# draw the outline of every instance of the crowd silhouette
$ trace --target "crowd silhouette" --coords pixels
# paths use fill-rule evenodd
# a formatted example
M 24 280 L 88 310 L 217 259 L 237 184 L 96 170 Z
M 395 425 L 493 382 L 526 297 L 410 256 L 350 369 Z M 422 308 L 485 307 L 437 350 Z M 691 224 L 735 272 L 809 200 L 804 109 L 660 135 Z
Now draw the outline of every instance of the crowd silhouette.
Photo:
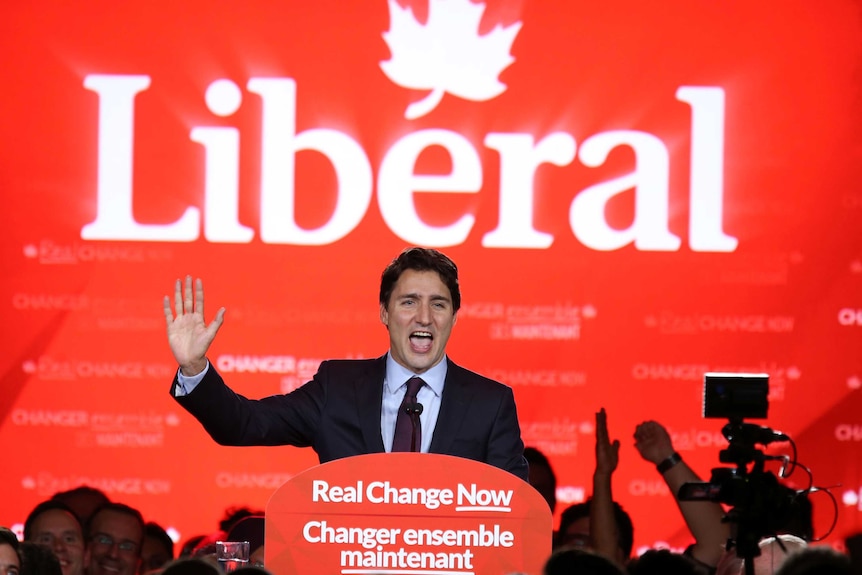
M 718 502 L 674 500 L 691 535 L 692 542 L 681 554 L 665 549 L 650 549 L 633 557 L 634 534 L 637 523 L 650 518 L 632 518 L 613 497 L 612 478 L 618 464 L 620 441 L 610 435 L 607 415 L 603 409 L 596 414 L 595 461 L 591 496 L 562 510 L 558 527 L 553 534 L 553 549 L 540 575 L 748 575 L 862 575 L 862 535 L 854 534 L 845 539 L 844 552 L 814 541 L 810 501 L 796 507 L 781 527 L 761 538 L 752 566 L 746 566 L 746 558 L 736 555 L 731 524 L 725 520 L 726 510 Z M 145 518 L 141 512 L 89 486 L 80 486 L 38 503 L 26 517 L 21 540 L 8 528 L 0 528 L 0 575 L 197 575 L 218 575 L 221 571 L 214 552 L 217 540 L 249 541 L 249 563 L 239 569 L 248 575 L 270 573 L 264 564 L 265 510 L 240 506 L 224 508 L 223 519 L 211 529 L 175 542 L 155 518 Z M 675 451 L 669 432 L 657 421 L 645 421 L 634 427 L 635 447 L 645 463 L 653 464 L 673 495 L 683 484 L 701 479 Z M 524 454 L 530 465 L 529 482 L 545 498 L 552 513 L 556 508 L 557 477 L 549 459 L 535 447 L 527 447 Z

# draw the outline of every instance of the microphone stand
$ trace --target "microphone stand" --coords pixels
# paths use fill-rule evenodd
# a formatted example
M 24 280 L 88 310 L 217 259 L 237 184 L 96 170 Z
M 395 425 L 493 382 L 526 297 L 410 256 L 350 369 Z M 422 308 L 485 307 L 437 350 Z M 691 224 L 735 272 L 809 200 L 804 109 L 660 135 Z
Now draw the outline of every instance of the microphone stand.
M 412 427 L 411 438 L 411 452 L 418 452 L 421 450 L 421 446 L 416 446 L 417 433 L 416 435 L 417 427 L 420 427 L 419 417 L 423 411 L 423 404 L 416 402 L 405 405 L 405 411 L 410 417 Z

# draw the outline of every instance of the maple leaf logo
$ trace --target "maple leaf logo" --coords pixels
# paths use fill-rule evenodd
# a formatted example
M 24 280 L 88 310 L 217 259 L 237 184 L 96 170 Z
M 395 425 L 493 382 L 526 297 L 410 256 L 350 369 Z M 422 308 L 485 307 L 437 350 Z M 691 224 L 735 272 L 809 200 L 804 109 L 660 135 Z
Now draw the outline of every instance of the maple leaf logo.
M 446 92 L 467 100 L 484 101 L 496 97 L 507 88 L 498 79 L 499 74 L 515 60 L 510 54 L 511 45 L 521 26 L 521 21 L 504 28 L 499 24 L 488 34 L 480 36 L 477 30 L 486 6 L 482 3 L 473 4 L 468 0 L 429 0 L 428 23 L 424 26 L 416 21 L 410 8 L 401 8 L 395 0 L 388 0 L 390 16 L 390 29 L 382 35 L 392 54 L 391 59 L 380 63 L 382 70 L 397 85 L 407 88 L 432 91 L 424 98 L 407 106 L 404 118 L 415 119 L 433 111 Z

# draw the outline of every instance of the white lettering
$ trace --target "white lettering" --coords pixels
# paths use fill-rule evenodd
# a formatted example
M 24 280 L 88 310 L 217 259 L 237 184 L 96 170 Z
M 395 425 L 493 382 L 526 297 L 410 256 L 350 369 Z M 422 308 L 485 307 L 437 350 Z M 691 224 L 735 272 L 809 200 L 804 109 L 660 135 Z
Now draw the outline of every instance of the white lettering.
M 418 245 L 451 246 L 463 243 L 474 225 L 475 217 L 467 213 L 450 225 L 437 227 L 426 224 L 418 215 L 413 198 L 413 193 L 424 192 L 447 193 L 477 193 L 482 186 L 482 170 L 478 154 L 468 140 L 459 134 L 447 130 L 434 129 L 418 131 L 403 137 L 394 144 L 383 158 L 378 178 L 378 201 L 382 217 L 392 231 L 403 240 Z M 449 175 L 414 175 L 415 162 L 423 150 L 434 145 L 444 148 L 451 158 L 452 169 Z
M 548 248 L 553 242 L 553 235 L 537 231 L 533 226 L 534 202 L 534 179 L 536 168 L 546 162 L 559 166 L 568 165 L 574 158 L 576 145 L 573 136 L 559 132 L 548 135 L 535 146 L 533 136 L 526 134 L 488 133 L 484 142 L 486 146 L 500 152 L 500 199 L 498 227 L 483 236 L 482 243 L 483 247 L 508 248 Z
M 253 239 L 254 233 L 252 229 L 240 224 L 238 220 L 239 198 L 239 132 L 236 128 L 224 127 L 196 127 L 191 130 L 190 139 L 202 145 L 205 150 L 205 191 L 204 234 L 207 240 L 214 242 L 247 243 Z M 228 80 L 217 80 L 211 84 L 207 90 L 206 98 L 209 109 L 221 116 L 231 115 L 241 103 L 241 94 L 238 87 Z M 234 92 L 239 100 L 230 101 Z
M 733 252 L 738 244 L 738 239 L 725 234 L 722 229 L 723 201 L 723 159 L 725 94 L 723 89 L 715 87 L 701 87 L 681 86 L 676 93 L 677 99 L 690 104 L 692 109 L 689 226 L 689 244 L 693 251 L 708 252 Z
M 296 133 L 296 82 L 292 78 L 258 78 L 248 80 L 247 90 L 261 97 L 260 236 L 264 243 L 314 246 L 335 243 L 352 232 L 366 216 L 373 194 L 373 172 L 364 148 L 348 134 L 332 129 L 315 128 Z M 627 145 L 634 153 L 635 167 L 632 173 L 593 185 L 573 195 L 568 214 L 571 231 L 588 248 L 607 251 L 631 245 L 642 251 L 677 251 L 682 240 L 669 230 L 669 153 L 664 143 L 652 134 L 631 130 L 615 130 L 595 134 L 584 141 L 577 153 L 585 167 L 600 167 L 614 148 Z M 466 242 L 477 216 L 468 211 L 446 225 L 431 225 L 419 215 L 415 201 L 416 193 L 478 194 L 483 184 L 483 169 L 477 149 L 462 135 L 446 129 L 425 129 L 402 136 L 383 156 L 377 179 L 378 206 L 385 223 L 400 239 L 420 245 L 451 246 Z M 200 236 L 200 207 L 186 206 L 180 218 L 169 224 L 138 224 L 133 215 L 135 97 L 152 83 L 148 75 L 86 75 L 83 86 L 99 95 L 97 202 L 95 219 L 81 228 L 81 237 L 88 240 L 192 241 Z M 553 244 L 554 235 L 535 229 L 535 174 L 541 165 L 569 166 L 577 152 L 574 137 L 564 132 L 553 132 L 536 143 L 532 134 L 489 132 L 482 143 L 500 155 L 498 226 L 481 237 L 486 248 L 547 249 Z M 693 251 L 735 251 L 739 241 L 722 230 L 725 92 L 719 87 L 680 86 L 675 97 L 691 106 L 691 129 L 689 242 Z M 255 231 L 239 222 L 239 129 L 231 127 L 199 126 L 191 128 L 190 139 L 205 150 L 204 235 L 209 242 L 249 243 Z M 296 215 L 296 158 L 299 151 L 318 152 L 330 162 L 335 174 L 334 206 L 327 222 L 313 229 L 300 228 Z M 217 116 L 229 116 L 239 108 L 243 96 L 234 82 L 224 78 L 211 83 L 206 92 L 206 107 Z M 606 220 L 605 209 L 611 199 L 629 190 L 634 194 L 634 217 L 627 229 L 616 229 Z M 452 162 L 450 174 L 425 175 L 415 174 L 417 158 L 432 145 L 443 148 Z M 554 339 L 577 338 L 574 332 L 549 336 Z M 550 337 L 529 333 L 515 338 Z M 110 257 L 143 257 L 138 253 Z M 320 190 L 302 191 L 319 195 Z
M 249 356 L 221 355 L 216 358 L 216 366 L 219 371 L 227 373 L 235 372 L 242 373 L 276 373 L 283 374 L 296 372 L 296 359 L 292 356 Z
M 314 480 L 312 488 L 312 501 L 316 502 L 321 501 L 325 502 L 348 503 L 361 503 L 363 494 L 363 481 L 357 481 L 356 486 L 329 486 L 327 482 L 322 480 Z
M 841 424 L 835 427 L 835 436 L 838 441 L 862 441 L 862 425 Z
M 862 309 L 842 308 L 838 314 L 838 320 L 839 324 L 845 326 L 858 325 L 862 325 Z
M 372 170 L 364 151 L 357 142 L 345 134 L 331 129 L 312 129 L 296 134 L 296 84 L 292 78 L 251 78 L 248 83 L 248 90 L 259 95 L 263 101 L 261 161 L 261 239 L 267 243 L 302 245 L 323 245 L 333 243 L 350 233 L 363 218 L 370 204 L 372 193 Z M 335 208 L 330 220 L 316 230 L 301 229 L 295 220 L 295 155 L 300 150 L 314 150 L 327 157 L 335 170 L 337 183 Z
M 629 488 L 629 493 L 634 496 L 654 496 L 658 495 L 665 496 L 670 494 L 670 491 L 667 485 L 661 480 L 650 480 L 636 479 L 631 481 Z
M 663 143 L 655 136 L 642 132 L 626 130 L 619 130 L 601 133 L 589 138 L 580 146 L 579 157 L 583 164 L 589 167 L 597 167 L 603 164 L 611 150 L 622 145 L 629 145 L 635 153 L 635 170 L 630 174 L 591 186 L 579 193 L 571 204 L 569 214 L 570 225 L 577 238 L 587 247 L 605 251 L 618 249 L 633 242 L 637 249 L 651 251 L 674 251 L 679 249 L 681 240 L 668 229 L 669 194 L 668 189 L 669 166 L 668 153 Z M 635 217 L 630 227 L 624 230 L 616 230 L 608 225 L 605 215 L 606 204 L 613 197 L 633 187 L 635 195 Z
M 29 425 L 38 426 L 83 427 L 88 425 L 89 416 L 87 411 L 80 411 L 62 410 L 58 411 L 38 410 L 33 411 L 21 409 L 16 409 L 11 413 L 11 418 L 14 425 L 23 426 Z
M 143 75 L 108 75 L 92 74 L 85 77 L 84 87 L 99 94 L 97 209 L 96 219 L 82 228 L 81 237 L 88 240 L 184 241 L 193 241 L 199 237 L 199 209 L 189 206 L 182 217 L 175 224 L 161 225 L 154 224 L 146 225 L 135 221 L 132 208 L 134 101 L 136 95 L 150 86 L 150 77 Z
M 513 493 L 513 490 L 495 490 L 477 489 L 476 483 L 470 484 L 469 489 L 459 482 L 457 491 L 458 499 L 458 505 L 483 506 L 506 507 L 510 506 Z

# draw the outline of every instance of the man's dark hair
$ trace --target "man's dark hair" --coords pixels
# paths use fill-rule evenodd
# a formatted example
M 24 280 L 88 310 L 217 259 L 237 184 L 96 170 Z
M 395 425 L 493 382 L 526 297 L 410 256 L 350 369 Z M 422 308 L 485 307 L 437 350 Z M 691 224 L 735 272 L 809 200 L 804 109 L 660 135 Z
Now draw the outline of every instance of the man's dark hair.
M 633 534 L 633 524 L 629 515 L 618 502 L 612 501 L 613 506 L 614 518 L 618 533 L 618 544 L 625 558 L 630 557 L 632 552 L 634 539 Z M 588 499 L 587 501 L 572 505 L 564 510 L 561 515 L 559 530 L 559 534 L 560 538 L 564 538 L 567 527 L 579 519 L 590 516 L 590 511 L 592 499 Z
M 188 557 L 190 558 L 183 558 L 173 561 L 167 565 L 161 573 L 163 575 L 219 575 L 221 572 L 218 567 L 211 562 L 202 558 Z
M 87 485 L 81 485 L 65 491 L 55 492 L 51 499 L 62 499 L 66 497 L 80 495 L 89 495 L 103 499 L 107 502 L 109 499 L 105 492 L 97 488 Z
M 86 525 L 89 516 L 95 509 L 111 501 L 105 492 L 97 488 L 87 485 L 82 485 L 65 491 L 57 492 L 50 499 L 62 501 L 67 504 L 79 518 L 82 524 Z
M 460 308 L 461 300 L 458 278 L 457 266 L 452 260 L 437 250 L 417 247 L 404 249 L 386 268 L 382 274 L 379 298 L 380 304 L 386 307 L 388 303 L 395 285 L 402 274 L 407 270 L 422 271 L 433 271 L 438 273 L 442 282 L 448 287 L 452 299 L 453 311 L 457 312 Z
M 86 527 L 85 536 L 88 542 L 93 535 L 92 530 L 94 522 L 98 515 L 106 511 L 111 511 L 133 517 L 140 524 L 141 536 L 141 540 L 137 542 L 137 553 L 140 554 L 145 528 L 145 522 L 140 511 L 125 504 L 116 502 L 109 502 L 97 508 L 93 513 L 87 522 Z
M 248 517 L 253 516 L 264 515 L 264 511 L 247 507 L 228 507 L 225 511 L 223 516 L 219 523 L 219 529 L 226 534 L 240 521 Z
M 853 575 L 855 572 L 850 558 L 842 553 L 830 547 L 824 546 L 810 547 L 789 554 L 776 572 L 776 575 Z
M 782 526 L 778 533 L 783 533 L 795 535 L 810 543 L 814 538 L 813 515 L 813 510 L 811 501 L 806 493 L 800 493 L 793 498 L 787 510 L 787 520 Z
M 172 560 L 174 557 L 174 542 L 164 528 L 156 522 L 150 522 L 145 523 L 144 536 L 153 538 L 163 545 L 168 552 Z
M 191 537 L 183 543 L 177 556 L 177 558 L 182 558 L 191 557 L 195 549 L 203 540 L 207 538 L 207 534 L 199 534 Z
M 542 467 L 546 469 L 551 481 L 550 490 L 546 492 L 539 491 L 546 500 L 547 500 L 552 512 L 556 509 L 556 496 L 557 478 L 548 458 L 538 449 L 527 445 L 524 449 L 523 454 L 528 463 L 530 469 Z
M 609 559 L 589 549 L 566 547 L 552 553 L 545 563 L 542 571 L 543 575 L 569 575 L 573 574 L 584 575 L 623 575 L 623 571 L 619 568 Z
M 699 571 L 695 563 L 686 556 L 672 552 L 666 549 L 649 549 L 638 557 L 629 561 L 627 565 L 628 575 L 653 575 L 657 574 L 668 575 L 698 575 Z
M 42 545 L 29 541 L 25 541 L 20 544 L 19 553 L 21 564 L 20 575 L 62 575 L 62 568 L 58 558 L 51 549 Z
M 60 500 L 49 499 L 40 503 L 27 515 L 24 525 L 23 537 L 25 541 L 33 541 L 33 523 L 44 513 L 53 510 L 60 510 L 68 513 L 74 518 L 80 529 L 83 537 L 84 533 L 84 528 L 79 518 L 72 509 L 67 504 Z
M 5 544 L 12 546 L 13 548 L 17 552 L 19 548 L 19 542 L 14 532 L 6 527 L 0 526 L 0 545 Z

